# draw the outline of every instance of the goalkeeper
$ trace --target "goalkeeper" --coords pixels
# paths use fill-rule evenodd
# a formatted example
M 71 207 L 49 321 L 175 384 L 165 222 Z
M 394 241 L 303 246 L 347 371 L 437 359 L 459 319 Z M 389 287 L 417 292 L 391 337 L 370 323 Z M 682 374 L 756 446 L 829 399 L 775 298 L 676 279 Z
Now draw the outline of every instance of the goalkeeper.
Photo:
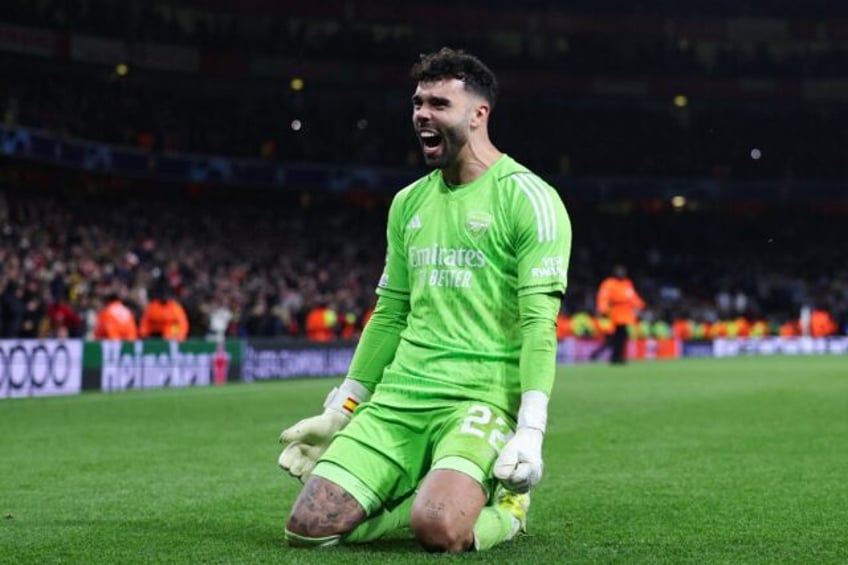
M 377 289 L 378 300 L 343 383 L 328 395 L 321 415 L 298 422 L 280 435 L 287 446 L 279 458 L 281 467 L 305 482 L 288 519 L 285 535 L 291 546 L 319 546 L 370 541 L 400 527 L 409 526 L 418 542 L 429 551 L 455 552 L 487 549 L 525 530 L 530 488 L 543 476 L 542 446 L 555 367 L 555 321 L 565 287 L 572 233 L 565 207 L 553 187 L 492 145 L 487 125 L 497 94 L 497 79 L 479 59 L 463 52 L 445 48 L 422 58 L 411 70 L 417 85 L 413 98 L 413 125 L 426 162 L 434 170 L 395 195 L 388 215 L 386 265 Z

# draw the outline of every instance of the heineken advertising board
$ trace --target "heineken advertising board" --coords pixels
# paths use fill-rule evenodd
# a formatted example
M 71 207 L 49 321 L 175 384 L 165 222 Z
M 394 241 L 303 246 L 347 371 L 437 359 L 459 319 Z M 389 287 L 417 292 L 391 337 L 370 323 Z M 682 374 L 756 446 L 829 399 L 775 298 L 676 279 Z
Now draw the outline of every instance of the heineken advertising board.
M 85 342 L 83 354 L 83 389 L 109 392 L 138 389 L 220 385 L 240 380 L 242 342 L 236 339 L 218 343 L 201 340 L 190 340 L 183 342 L 156 340 L 130 342 L 112 341 Z

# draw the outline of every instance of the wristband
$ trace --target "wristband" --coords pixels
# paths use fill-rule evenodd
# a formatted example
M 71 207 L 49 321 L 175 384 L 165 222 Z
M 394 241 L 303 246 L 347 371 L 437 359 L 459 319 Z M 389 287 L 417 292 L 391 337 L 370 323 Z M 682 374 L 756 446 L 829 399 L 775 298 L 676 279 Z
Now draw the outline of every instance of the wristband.
M 532 390 L 522 393 L 520 407 L 517 420 L 518 428 L 532 428 L 544 433 L 546 429 L 549 397 L 541 391 Z
M 348 417 L 352 416 L 357 407 L 370 399 L 371 393 L 363 384 L 354 379 L 347 377 L 340 386 L 333 389 L 327 397 L 324 403 L 324 408 L 328 410 L 334 410 L 340 412 Z

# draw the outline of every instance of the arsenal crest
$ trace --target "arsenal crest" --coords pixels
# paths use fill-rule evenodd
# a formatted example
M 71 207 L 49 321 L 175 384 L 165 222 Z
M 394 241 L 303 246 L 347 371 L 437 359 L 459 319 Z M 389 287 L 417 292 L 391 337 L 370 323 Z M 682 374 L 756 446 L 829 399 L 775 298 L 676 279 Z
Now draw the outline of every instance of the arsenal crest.
M 492 215 L 487 212 L 479 211 L 470 211 L 466 220 L 466 226 L 472 238 L 479 239 L 486 233 L 491 224 L 493 219 Z

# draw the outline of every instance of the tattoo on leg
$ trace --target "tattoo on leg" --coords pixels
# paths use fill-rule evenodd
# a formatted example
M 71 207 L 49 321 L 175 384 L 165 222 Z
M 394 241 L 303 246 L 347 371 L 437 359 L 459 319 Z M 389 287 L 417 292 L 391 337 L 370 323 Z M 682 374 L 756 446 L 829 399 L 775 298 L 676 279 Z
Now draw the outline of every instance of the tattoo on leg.
M 434 501 L 427 501 L 426 506 L 426 515 L 428 519 L 438 519 L 444 510 L 445 505 L 442 503 Z
M 318 477 L 311 477 L 306 483 L 297 500 L 293 509 L 287 526 L 292 532 L 313 537 L 322 537 L 343 534 L 350 532 L 366 518 L 364 510 L 354 498 L 346 491 L 337 485 Z

